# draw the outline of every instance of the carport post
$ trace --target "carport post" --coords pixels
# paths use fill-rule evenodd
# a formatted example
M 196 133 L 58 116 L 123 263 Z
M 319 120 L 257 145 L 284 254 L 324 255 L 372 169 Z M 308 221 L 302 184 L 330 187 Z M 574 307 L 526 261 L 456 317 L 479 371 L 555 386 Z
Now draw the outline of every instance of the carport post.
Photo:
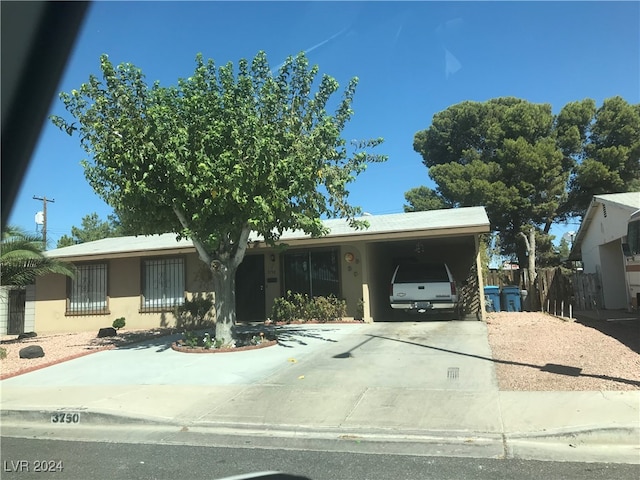
M 480 249 L 480 239 L 478 234 L 475 234 L 474 237 L 475 241 L 476 257 L 476 265 L 478 281 L 478 293 L 480 302 L 480 318 L 483 322 L 486 321 L 485 314 L 484 282 L 482 268 L 482 263 Z
M 362 298 L 364 303 L 363 310 L 363 321 L 368 323 L 372 322 L 371 310 L 370 293 L 369 287 L 370 283 L 370 270 L 368 260 L 368 244 L 362 244 L 360 247 L 361 267 L 360 265 L 362 282 Z

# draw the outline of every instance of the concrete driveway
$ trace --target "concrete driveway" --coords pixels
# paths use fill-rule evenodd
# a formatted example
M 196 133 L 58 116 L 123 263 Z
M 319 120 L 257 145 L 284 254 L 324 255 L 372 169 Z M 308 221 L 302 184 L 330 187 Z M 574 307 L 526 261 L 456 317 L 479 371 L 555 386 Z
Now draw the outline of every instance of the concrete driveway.
M 3 381 L 3 386 L 177 385 L 296 385 L 304 378 L 306 385 L 338 387 L 342 386 L 395 387 L 446 390 L 497 390 L 497 385 L 485 325 L 480 322 L 421 322 L 407 323 L 293 325 L 279 327 L 279 345 L 251 351 L 213 354 L 188 354 L 176 352 L 169 348 L 170 343 L 180 337 L 166 337 L 124 348 L 97 353 Z
M 93 424 L 110 427 L 100 431 L 111 440 L 138 441 L 150 434 L 147 425 L 156 425 L 159 442 L 202 442 L 211 433 L 220 434 L 224 445 L 275 445 L 298 448 L 323 438 L 322 448 L 374 452 L 381 448 L 400 453 L 485 457 L 549 458 L 549 451 L 565 460 L 637 462 L 638 392 L 499 392 L 485 326 L 482 322 L 439 322 L 285 326 L 280 328 L 280 345 L 252 351 L 210 354 L 182 354 L 168 348 L 172 338 L 158 339 L 126 348 L 100 352 L 0 382 L 0 409 L 3 435 L 30 435 L 37 438 L 97 439 Z M 53 413 L 76 412 L 82 424 L 63 428 L 50 422 Z M 575 449 L 576 445 L 592 445 L 596 448 Z

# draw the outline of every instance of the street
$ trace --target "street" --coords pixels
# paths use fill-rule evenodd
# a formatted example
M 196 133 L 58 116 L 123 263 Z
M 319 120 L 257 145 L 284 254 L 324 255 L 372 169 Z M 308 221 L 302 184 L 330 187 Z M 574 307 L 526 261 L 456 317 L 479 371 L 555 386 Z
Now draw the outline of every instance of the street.
M 75 442 L 52 440 L 39 440 L 3 437 L 1 451 L 2 478 L 108 479 L 115 480 L 170 479 L 181 478 L 217 480 L 228 476 L 263 471 L 278 471 L 307 477 L 313 480 L 416 479 L 457 479 L 468 478 L 493 480 L 506 479 L 587 479 L 591 480 L 608 479 L 625 480 L 638 478 L 639 465 L 593 463 L 551 462 L 511 459 L 461 458 L 388 454 L 365 454 L 300 450 L 213 447 L 141 443 Z M 45 465 L 51 466 L 53 471 L 47 473 L 32 471 Z

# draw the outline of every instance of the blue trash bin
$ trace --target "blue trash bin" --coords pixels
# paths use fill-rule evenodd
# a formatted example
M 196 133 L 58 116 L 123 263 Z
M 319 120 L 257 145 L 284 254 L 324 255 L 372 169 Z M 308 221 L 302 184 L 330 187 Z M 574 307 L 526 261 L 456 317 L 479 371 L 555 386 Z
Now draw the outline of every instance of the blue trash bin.
M 484 289 L 485 298 L 490 301 L 490 306 L 488 303 L 486 306 L 487 311 L 501 312 L 500 294 L 500 290 L 499 286 L 485 286 Z
M 511 312 L 522 312 L 521 301 L 521 289 L 517 286 L 506 286 L 502 288 L 502 304 L 504 311 Z

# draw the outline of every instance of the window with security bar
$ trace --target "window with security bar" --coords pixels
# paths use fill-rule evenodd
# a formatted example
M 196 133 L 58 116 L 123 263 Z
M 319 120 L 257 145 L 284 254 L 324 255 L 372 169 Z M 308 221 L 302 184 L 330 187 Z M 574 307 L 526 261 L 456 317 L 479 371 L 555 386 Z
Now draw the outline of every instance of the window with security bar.
M 108 272 L 108 268 L 107 263 L 97 263 L 93 264 L 84 264 L 76 265 L 76 272 L 75 277 L 69 280 L 69 291 L 67 307 L 67 314 L 108 314 L 107 280 Z
M 143 261 L 142 270 L 143 285 L 142 300 L 142 311 L 148 311 L 167 310 L 184 303 L 185 287 L 184 258 L 168 258 L 166 259 L 151 259 Z
M 339 298 L 340 292 L 338 253 L 336 249 L 329 250 L 290 252 L 283 255 L 283 262 L 284 292 L 289 292 L 306 294 L 312 297 L 333 295 Z

